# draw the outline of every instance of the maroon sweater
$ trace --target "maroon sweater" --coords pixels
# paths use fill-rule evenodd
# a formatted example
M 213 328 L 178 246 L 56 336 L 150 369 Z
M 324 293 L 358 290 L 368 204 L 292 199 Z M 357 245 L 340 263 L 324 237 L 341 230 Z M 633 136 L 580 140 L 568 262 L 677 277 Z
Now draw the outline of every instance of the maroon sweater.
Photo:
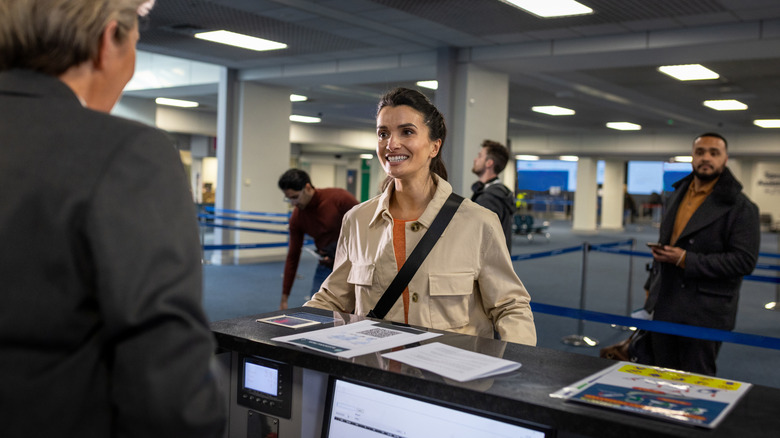
M 346 190 L 338 188 L 316 189 L 311 200 L 303 210 L 296 207 L 291 215 L 289 223 L 289 247 L 284 270 L 283 288 L 282 295 L 289 295 L 294 281 L 298 266 L 305 233 L 312 237 L 318 250 L 323 250 L 329 245 L 337 242 L 343 218 L 346 212 L 359 203 L 356 198 Z

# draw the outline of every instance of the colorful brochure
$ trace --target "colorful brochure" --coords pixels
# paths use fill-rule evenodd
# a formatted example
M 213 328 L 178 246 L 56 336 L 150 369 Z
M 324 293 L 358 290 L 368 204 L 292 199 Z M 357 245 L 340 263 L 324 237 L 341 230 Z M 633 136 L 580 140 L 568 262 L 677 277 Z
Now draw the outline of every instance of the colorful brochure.
M 550 395 L 570 401 L 600 406 L 685 424 L 714 429 L 752 385 L 748 383 L 657 367 L 636 364 L 629 362 L 617 362 L 616 364 L 558 391 Z

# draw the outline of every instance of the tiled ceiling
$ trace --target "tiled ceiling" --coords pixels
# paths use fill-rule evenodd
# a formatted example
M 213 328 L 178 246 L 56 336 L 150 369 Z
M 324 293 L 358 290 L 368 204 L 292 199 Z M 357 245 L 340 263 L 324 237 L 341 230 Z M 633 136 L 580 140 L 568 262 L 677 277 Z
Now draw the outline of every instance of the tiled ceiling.
M 365 128 L 372 126 L 376 99 L 384 90 L 397 85 L 413 85 L 415 80 L 436 79 L 437 54 L 450 50 L 459 62 L 470 62 L 483 68 L 508 73 L 510 81 L 509 135 L 607 131 L 603 123 L 618 119 L 641 124 L 647 132 L 697 132 L 710 129 L 737 132 L 760 129 L 751 125 L 754 118 L 780 117 L 780 0 L 580 0 L 596 12 L 591 15 L 544 20 L 496 0 L 159 0 L 143 30 L 138 49 L 231 67 L 249 79 L 285 86 L 312 99 L 308 102 L 294 104 L 294 112 L 309 115 L 323 114 L 324 126 Z M 288 49 L 257 53 L 194 39 L 194 31 L 226 29 L 288 44 Z M 717 80 L 682 84 L 656 71 L 659 64 L 702 63 L 723 75 Z M 700 105 L 704 99 L 737 98 L 750 106 L 748 111 L 716 112 Z M 577 110 L 575 117 L 554 118 L 529 111 L 532 105 L 562 105 Z M 216 98 L 212 92 L 190 95 L 213 111 Z

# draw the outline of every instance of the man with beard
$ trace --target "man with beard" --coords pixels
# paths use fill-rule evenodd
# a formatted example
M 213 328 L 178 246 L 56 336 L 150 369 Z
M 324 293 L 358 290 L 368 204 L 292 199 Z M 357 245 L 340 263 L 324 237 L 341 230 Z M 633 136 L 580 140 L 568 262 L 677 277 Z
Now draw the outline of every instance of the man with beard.
M 669 198 L 660 229 L 659 246 L 651 247 L 654 259 L 653 268 L 646 284 L 649 294 L 644 308 L 657 320 L 727 330 L 734 329 L 742 278 L 752 272 L 757 262 L 760 240 L 759 217 L 758 208 L 742 192 L 742 187 L 727 167 L 727 143 L 724 137 L 715 133 L 704 133 L 693 141 L 692 173 L 674 184 L 675 190 Z M 722 342 L 651 332 L 650 339 L 655 365 L 709 375 L 716 375 L 716 359 Z
M 478 156 L 474 159 L 472 171 L 480 179 L 472 185 L 473 194 L 471 200 L 497 214 L 502 227 L 509 252 L 511 253 L 512 225 L 513 215 L 516 210 L 514 196 L 511 190 L 500 182 L 498 175 L 505 167 L 509 159 L 508 149 L 498 142 L 484 139 Z

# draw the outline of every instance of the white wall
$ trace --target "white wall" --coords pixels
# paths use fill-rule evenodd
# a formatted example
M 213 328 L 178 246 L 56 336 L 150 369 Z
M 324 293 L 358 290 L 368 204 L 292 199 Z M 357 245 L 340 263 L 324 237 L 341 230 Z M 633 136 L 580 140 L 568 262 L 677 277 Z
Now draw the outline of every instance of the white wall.
M 742 183 L 751 187 L 751 198 L 759 207 L 761 213 L 770 213 L 774 222 L 780 221 L 780 160 L 768 162 L 756 162 L 751 181 Z

